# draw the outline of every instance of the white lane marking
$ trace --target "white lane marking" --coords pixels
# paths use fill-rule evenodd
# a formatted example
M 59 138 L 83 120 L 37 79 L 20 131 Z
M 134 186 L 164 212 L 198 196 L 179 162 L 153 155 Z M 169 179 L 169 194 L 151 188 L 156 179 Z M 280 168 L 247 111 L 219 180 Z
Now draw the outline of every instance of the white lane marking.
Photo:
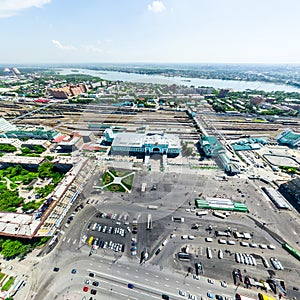
M 74 245 L 76 242 L 76 238 L 73 242 Z
M 70 242 L 71 238 L 69 238 L 67 242 L 68 244 Z
M 168 287 L 170 286 L 166 284 L 163 286 Z
M 170 278 L 166 278 L 164 279 L 168 281 L 169 279 Z
M 66 240 L 66 236 L 65 236 L 62 241 L 64 242 Z

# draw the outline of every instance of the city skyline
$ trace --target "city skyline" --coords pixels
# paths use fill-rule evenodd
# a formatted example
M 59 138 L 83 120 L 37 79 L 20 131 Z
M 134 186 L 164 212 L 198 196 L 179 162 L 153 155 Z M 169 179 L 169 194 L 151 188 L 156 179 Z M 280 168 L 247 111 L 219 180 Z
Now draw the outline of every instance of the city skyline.
M 300 63 L 299 41 L 297 37 L 297 30 L 300 26 L 297 14 L 300 8 L 300 4 L 297 0 L 279 1 L 266 0 L 262 3 L 257 0 L 240 2 L 236 0 L 229 0 L 225 2 L 221 0 L 209 1 L 190 0 L 188 3 L 181 0 L 103 1 L 89 1 L 88 5 L 82 0 L 77 1 L 75 6 L 72 1 L 44 0 L 29 0 L 25 2 L 17 0 L 0 1 L 0 26 L 2 33 L 3 46 L 0 50 L 1 64 L 42 63 L 80 63 L 99 62 L 120 63 L 124 62 L 193 63 L 289 63 Z

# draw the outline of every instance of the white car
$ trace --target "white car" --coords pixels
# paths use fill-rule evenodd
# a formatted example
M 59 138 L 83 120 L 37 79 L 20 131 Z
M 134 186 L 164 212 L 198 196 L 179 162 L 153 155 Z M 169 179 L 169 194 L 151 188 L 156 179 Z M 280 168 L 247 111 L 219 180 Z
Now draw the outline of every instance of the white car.
M 209 278 L 207 279 L 208 283 L 213 284 L 215 284 L 215 281 L 212 279 Z
M 268 248 L 272 250 L 275 250 L 277 248 L 275 246 L 270 244 L 269 246 L 268 244 Z
M 189 295 L 188 299 L 197 300 L 197 296 L 192 294 L 189 294 Z
M 194 274 L 193 277 L 194 279 L 199 280 L 201 278 L 199 276 Z
M 228 286 L 227 282 L 225 281 L 221 281 L 221 286 L 225 288 L 229 287 Z
M 183 296 L 184 298 L 186 296 L 186 292 L 182 290 L 179 290 L 179 295 Z

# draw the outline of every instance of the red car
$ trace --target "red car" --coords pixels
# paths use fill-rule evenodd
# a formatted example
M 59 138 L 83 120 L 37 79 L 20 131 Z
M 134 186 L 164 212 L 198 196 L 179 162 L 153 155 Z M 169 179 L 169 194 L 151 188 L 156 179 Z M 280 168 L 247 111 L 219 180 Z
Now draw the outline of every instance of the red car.
M 84 292 L 88 292 L 89 288 L 86 286 L 84 286 L 83 289 Z

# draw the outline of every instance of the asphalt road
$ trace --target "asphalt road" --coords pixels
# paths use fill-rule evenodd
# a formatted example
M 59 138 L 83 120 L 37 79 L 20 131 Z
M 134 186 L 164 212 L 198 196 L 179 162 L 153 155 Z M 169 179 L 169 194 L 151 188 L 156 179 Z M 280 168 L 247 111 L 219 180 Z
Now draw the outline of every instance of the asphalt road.
M 231 197 L 236 200 L 246 201 L 252 216 L 277 233 L 282 233 L 286 239 L 296 241 L 297 223 L 292 223 L 285 213 L 279 213 L 267 199 L 263 197 L 256 186 L 242 178 L 231 178 L 226 182 L 216 180 L 213 176 L 203 176 L 197 170 L 194 174 L 172 173 L 161 176 L 154 172 L 149 175 L 136 175 L 132 194 L 123 194 L 95 191 L 93 187 L 97 181 L 97 172 L 92 178 L 83 193 L 83 198 L 94 200 L 77 214 L 68 228 L 62 227 L 58 245 L 33 268 L 26 297 L 15 299 L 81 299 L 85 294 L 82 290 L 89 271 L 92 270 L 101 284 L 97 291 L 96 299 L 147 299 L 159 299 L 160 293 L 167 293 L 175 299 L 181 299 L 178 294 L 178 288 L 200 296 L 205 296 L 208 289 L 215 293 L 232 297 L 235 292 L 231 273 L 234 268 L 246 269 L 247 274 L 257 278 L 269 276 L 268 271 L 263 267 L 259 256 L 263 255 L 267 258 L 274 256 L 278 257 L 286 269 L 276 275 L 285 278 L 289 289 L 296 284 L 299 277 L 299 263 L 284 251 L 280 246 L 266 231 L 245 215 L 234 213 L 224 221 L 209 214 L 200 218 L 184 209 L 194 207 L 194 198 L 202 194 L 210 196 L 216 195 Z M 82 243 L 82 237 L 91 233 L 86 224 L 96 221 L 95 214 L 100 211 L 126 217 L 131 228 L 133 218 L 138 218 L 137 256 L 131 257 L 128 250 L 131 234 L 127 233 L 124 239 L 127 249 L 123 255 L 99 248 L 92 256 L 88 256 L 90 248 Z M 274 251 L 241 247 L 238 242 L 233 246 L 219 244 L 216 239 L 209 245 L 213 251 L 213 259 L 207 259 L 205 253 L 207 245 L 203 238 L 211 235 L 205 230 L 208 224 L 212 224 L 214 229 L 223 230 L 229 226 L 238 230 L 253 233 L 252 242 L 259 243 L 274 244 L 278 248 Z M 198 261 L 202 261 L 206 276 L 217 279 L 214 285 L 208 284 L 205 276 L 198 281 L 187 275 L 187 270 Z M 237 264 L 234 259 L 234 252 L 256 254 L 258 263 L 256 267 Z M 189 243 L 193 258 L 189 263 L 178 261 L 174 255 Z M 150 259 L 145 264 L 139 265 L 139 255 L 145 248 L 149 251 Z M 156 182 L 157 190 L 148 189 L 143 194 L 140 190 L 141 183 L 146 181 L 149 188 Z M 153 220 L 153 231 L 146 231 L 146 220 L 150 212 Z M 217 257 L 217 249 L 229 250 L 221 261 Z M 257 290 L 247 290 L 239 287 L 244 296 L 257 294 Z M 184 223 L 176 223 L 171 220 L 172 215 L 186 218 Z M 185 234 L 194 235 L 196 240 L 183 240 L 179 237 Z M 226 280 L 229 284 L 228 288 L 221 288 L 219 280 Z M 97 219 L 101 222 L 113 224 L 118 221 Z M 149 204 L 158 206 L 158 210 L 146 209 Z M 190 229 L 194 223 L 200 224 L 199 230 Z M 127 283 L 132 283 L 137 287 L 132 290 L 127 288 Z M 153 254 L 158 247 L 162 249 L 158 255 Z M 72 276 L 71 269 L 76 267 L 77 273 Z M 177 236 L 171 240 L 169 236 L 174 232 Z M 57 266 L 61 270 L 56 273 L 52 271 Z M 161 243 L 167 238 L 168 242 L 164 247 Z M 241 188 L 243 196 L 237 192 L 237 188 Z M 98 238 L 108 236 L 100 233 Z M 126 227 L 122 218 L 122 227 Z

